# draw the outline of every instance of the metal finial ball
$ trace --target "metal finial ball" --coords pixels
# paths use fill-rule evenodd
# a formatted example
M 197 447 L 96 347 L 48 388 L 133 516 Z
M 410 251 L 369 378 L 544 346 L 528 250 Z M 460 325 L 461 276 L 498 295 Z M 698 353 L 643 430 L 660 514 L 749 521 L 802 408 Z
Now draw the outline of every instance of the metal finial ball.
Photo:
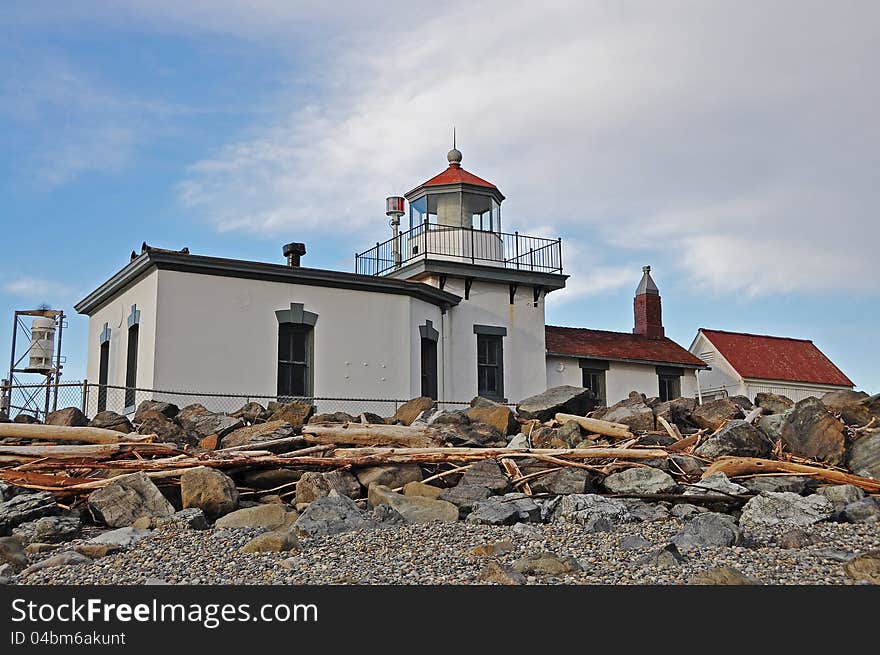
M 449 151 L 447 155 L 447 159 L 450 164 L 460 164 L 462 159 L 462 153 L 458 149 L 454 148 Z

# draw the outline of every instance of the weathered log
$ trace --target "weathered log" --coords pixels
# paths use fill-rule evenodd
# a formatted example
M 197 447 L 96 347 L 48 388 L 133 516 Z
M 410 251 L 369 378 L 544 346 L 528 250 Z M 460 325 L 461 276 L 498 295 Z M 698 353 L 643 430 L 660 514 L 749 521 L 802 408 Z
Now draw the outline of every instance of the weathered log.
M 880 493 L 880 481 L 836 470 L 792 462 L 756 458 L 736 457 L 722 457 L 717 460 L 704 472 L 703 477 L 719 472 L 725 473 L 728 477 L 743 476 L 765 473 L 785 473 L 807 475 L 824 482 L 835 484 L 850 484 L 870 493 Z
M 516 463 L 512 458 L 504 458 L 499 461 L 514 486 L 524 477 L 522 472 Z M 532 491 L 530 486 L 527 481 L 523 481 L 521 488 L 522 492 L 528 495 L 532 495 Z
M 106 459 L 120 454 L 136 452 L 141 455 L 161 455 L 180 452 L 174 444 L 164 443 L 117 443 L 109 444 L 68 445 L 63 446 L 49 445 L 16 446 L 0 445 L 0 455 L 6 455 L 32 457 L 44 457 L 56 459 L 75 458 L 83 458 Z
M 264 450 L 270 446 L 286 445 L 299 446 L 307 442 L 302 436 L 293 436 L 276 439 L 250 443 L 214 450 L 218 453 L 257 450 Z
M 595 433 L 614 438 L 621 439 L 628 439 L 634 437 L 628 425 L 563 413 L 557 413 L 554 418 L 560 423 L 564 423 L 569 421 L 573 421 L 589 432 Z
M 35 440 L 58 441 L 79 441 L 91 444 L 112 444 L 124 442 L 149 442 L 155 440 L 156 435 L 127 434 L 112 430 L 92 427 L 77 427 L 34 424 L 0 423 L 0 438 L 21 438 Z
M 653 448 L 629 448 L 595 447 L 576 449 L 528 449 L 456 447 L 452 448 L 377 448 L 338 449 L 333 453 L 337 458 L 346 459 L 355 457 L 374 456 L 388 457 L 390 461 L 404 461 L 408 457 L 417 457 L 421 461 L 466 461 L 511 456 L 545 455 L 563 459 L 664 459 L 667 455 L 665 450 Z
M 442 442 L 435 430 L 427 427 L 394 425 L 368 424 L 350 422 L 343 425 L 333 424 L 312 424 L 303 426 L 303 437 L 306 442 L 322 444 L 373 445 L 384 445 L 401 447 L 420 448 L 436 446 Z
M 663 417 L 658 415 L 656 418 L 658 423 L 664 428 L 668 435 L 675 439 L 680 442 L 683 438 L 683 437 L 677 425 L 672 424 Z

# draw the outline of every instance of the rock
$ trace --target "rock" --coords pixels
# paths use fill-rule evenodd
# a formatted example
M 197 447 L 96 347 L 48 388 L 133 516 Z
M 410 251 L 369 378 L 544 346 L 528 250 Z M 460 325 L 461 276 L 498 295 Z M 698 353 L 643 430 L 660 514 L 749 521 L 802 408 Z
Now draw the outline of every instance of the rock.
M 91 543 L 83 543 L 74 546 L 74 551 L 93 560 L 101 558 L 119 552 L 124 549 L 107 544 Z
M 295 436 L 295 427 L 285 420 L 272 420 L 267 422 L 237 429 L 223 437 L 220 444 L 222 448 L 226 448 L 260 443 Z
M 570 556 L 561 557 L 552 552 L 545 552 L 533 555 L 528 555 L 515 561 L 512 566 L 514 570 L 524 574 L 556 576 L 574 573 L 580 571 L 581 567 L 576 559 Z
M 691 421 L 701 428 L 713 431 L 718 430 L 726 421 L 734 419 L 743 419 L 744 415 L 739 405 L 738 405 L 728 398 L 722 398 L 713 401 L 707 402 L 696 407 L 691 414 Z
M 12 421 L 13 423 L 26 424 L 37 424 L 41 422 L 35 417 L 29 414 L 23 413 L 19 413 Z
M 188 433 L 196 435 L 200 439 L 216 435 L 219 439 L 241 428 L 245 427 L 245 423 L 241 419 L 210 412 L 192 415 L 189 419 L 182 419 L 185 410 L 181 410 L 181 414 L 176 419 L 179 423 Z
M 676 468 L 672 470 L 680 471 L 689 476 L 701 475 L 703 471 L 703 466 L 699 459 L 685 455 L 678 455 L 672 454 L 669 460 Z
M 404 425 L 411 425 L 420 414 L 433 408 L 435 401 L 428 397 L 417 397 L 405 403 L 398 408 L 394 415 L 394 419 L 398 422 Z
M 517 406 L 517 413 L 524 419 L 536 419 L 543 422 L 554 418 L 556 413 L 565 413 L 583 416 L 597 405 L 594 395 L 589 389 L 566 385 L 548 389 L 544 392 L 522 400 Z
M 723 472 L 718 472 L 704 478 L 695 484 L 699 486 L 688 486 L 683 495 L 698 496 L 720 494 L 731 494 L 736 495 L 747 494 L 749 490 L 745 487 L 730 481 Z
M 490 406 L 484 406 L 472 407 L 468 410 L 465 413 L 471 422 L 487 424 L 492 426 L 503 435 L 508 435 L 515 434 L 519 429 L 519 425 L 514 414 L 508 407 L 498 404 Z
M 880 430 L 874 430 L 863 434 L 853 443 L 847 458 L 847 467 L 855 474 L 880 480 Z
M 592 473 L 586 470 L 572 467 L 566 467 L 559 470 L 534 479 L 529 482 L 532 491 L 539 494 L 544 493 L 552 495 L 579 494 L 588 493 L 593 490 L 593 481 L 595 477 Z
M 670 511 L 671 516 L 680 519 L 685 520 L 689 519 L 698 514 L 709 511 L 702 507 L 687 503 L 678 503 L 673 506 Z
M 678 550 L 675 544 L 670 543 L 661 548 L 651 552 L 635 561 L 635 565 L 644 568 L 671 569 L 678 568 L 685 559 Z
M 488 561 L 481 570 L 479 576 L 479 580 L 490 584 L 511 585 L 521 585 L 526 584 L 526 579 L 524 575 L 511 567 L 499 563 L 494 561 Z
M 385 504 L 380 504 L 373 509 L 373 516 L 377 522 L 384 526 L 398 526 L 406 524 L 407 520 L 395 509 L 389 505 Z
M 279 504 L 264 504 L 252 507 L 244 508 L 228 513 L 217 520 L 214 526 L 218 529 L 241 528 L 265 528 L 269 530 L 282 530 L 289 529 L 297 519 L 298 515 L 295 511 L 291 511 L 287 506 Z
M 744 410 L 747 411 L 753 410 L 754 406 L 751 400 L 747 397 L 743 395 L 734 395 L 727 398 Z
M 15 573 L 23 570 L 29 565 L 29 560 L 21 542 L 12 537 L 0 537 L 0 564 L 5 564 L 10 566 Z
M 43 517 L 58 514 L 59 509 L 52 494 L 45 492 L 27 493 L 14 496 L 6 501 L 0 502 L 0 536 L 6 536 L 11 534 L 13 528 L 23 523 L 36 520 Z
M 479 396 L 475 396 L 470 402 L 469 405 L 471 408 L 480 407 L 492 407 L 500 404 L 490 399 Z
M 357 418 L 352 415 L 345 412 L 337 411 L 339 412 L 317 414 L 313 415 L 308 422 L 310 424 L 333 423 L 342 423 L 357 422 Z
M 624 537 L 619 541 L 618 546 L 625 550 L 637 550 L 651 546 L 651 542 L 644 538 L 638 535 L 629 535 Z
M 48 558 L 30 566 L 20 573 L 20 577 L 24 578 L 36 571 L 49 568 L 53 568 L 61 566 L 73 566 L 92 563 L 90 558 L 75 551 L 67 551 Z
M 835 506 L 836 509 L 839 505 L 839 511 L 842 511 L 843 507 L 851 503 L 860 500 L 866 496 L 863 490 L 853 485 L 844 484 L 842 485 L 832 485 L 821 487 L 817 490 L 817 493 L 829 499 Z
M 78 427 L 88 426 L 89 422 L 88 418 L 83 414 L 81 410 L 75 407 L 67 407 L 50 413 L 46 416 L 45 425 L 61 426 Z
M 758 419 L 758 429 L 773 442 L 775 442 L 781 439 L 782 429 L 786 422 L 792 410 L 788 410 L 785 413 L 762 416 Z
M 695 585 L 761 585 L 762 583 L 757 579 L 747 576 L 735 568 L 726 566 L 715 567 L 704 572 L 694 575 L 690 580 L 688 584 Z
M 826 498 L 815 494 L 805 497 L 789 492 L 761 492 L 761 494 L 749 500 L 743 508 L 740 520 L 740 525 L 747 530 L 766 527 L 785 526 L 806 526 L 827 519 L 833 515 L 834 511 L 833 504 Z
M 675 480 L 668 474 L 658 469 L 647 467 L 633 467 L 607 476 L 603 483 L 606 489 L 612 493 L 623 494 L 655 494 L 671 492 L 676 486 Z
M 782 426 L 781 435 L 782 440 L 787 449 L 796 456 L 823 461 L 832 465 L 839 465 L 844 461 L 845 447 L 844 424 L 834 417 L 819 400 L 809 397 L 798 402 Z
M 415 481 L 407 483 L 404 487 L 403 492 L 405 496 L 414 496 L 425 497 L 435 499 L 439 498 L 444 489 L 420 482 Z
M 269 417 L 269 422 L 278 421 L 285 421 L 298 430 L 307 423 L 314 411 L 314 406 L 308 402 L 298 401 L 285 403 L 278 406 Z
M 125 527 L 105 532 L 91 539 L 86 543 L 106 545 L 120 549 L 131 547 L 140 541 L 148 537 L 152 534 L 152 530 L 146 530 L 129 527 Z
M 661 417 L 671 423 L 683 428 L 688 428 L 692 426 L 690 419 L 690 415 L 697 406 L 697 400 L 693 398 L 680 397 L 675 399 L 657 404 L 652 407 L 655 417 Z M 661 428 L 659 421 L 656 427 Z
M 207 467 L 198 467 L 182 472 L 180 480 L 180 489 L 183 508 L 201 508 L 210 522 L 222 516 L 238 508 L 239 494 L 233 480 L 220 470 Z
M 474 485 L 459 485 L 443 490 L 438 498 L 456 505 L 459 509 L 459 514 L 462 519 L 472 511 L 474 504 L 487 498 L 492 494 L 486 487 Z
M 422 470 L 417 464 L 394 464 L 362 468 L 356 471 L 355 475 L 362 486 L 368 489 L 373 484 L 379 484 L 394 489 L 403 487 L 409 482 L 422 480 Z
M 512 541 L 508 540 L 496 541 L 498 542 L 487 543 L 476 547 L 470 551 L 471 554 L 477 556 L 495 556 L 507 553 L 513 551 L 515 547 Z
M 730 420 L 722 429 L 708 439 L 694 451 L 697 456 L 708 459 L 714 459 L 724 456 L 756 457 L 763 458 L 769 456 L 772 446 L 768 439 L 754 426 L 743 420 Z
M 182 428 L 175 422 L 167 417 L 159 411 L 150 410 L 142 413 L 140 422 L 138 428 L 139 433 L 144 434 L 156 434 L 160 442 L 169 442 L 181 446 L 195 446 L 198 440 L 188 437 Z
M 349 531 L 374 528 L 378 525 L 375 520 L 358 507 L 350 498 L 332 492 L 328 497 L 318 499 L 311 503 L 299 517 L 294 524 L 294 531 L 300 535 L 313 536 L 326 536 L 338 534 Z
M 591 417 L 607 421 L 628 425 L 632 431 L 649 431 L 654 429 L 655 425 L 654 410 L 645 403 L 640 393 L 632 392 L 630 397 L 610 407 L 597 410 L 592 413 Z
M 146 530 L 150 529 L 169 528 L 180 530 L 203 530 L 209 528 L 207 518 L 204 513 L 200 508 L 188 508 L 175 513 L 171 516 L 159 517 L 142 517 L 133 522 L 131 526 L 133 528 Z
M 353 474 L 345 470 L 326 472 L 305 472 L 296 484 L 295 504 L 312 502 L 316 499 L 329 495 L 330 491 L 335 490 L 340 494 L 353 498 L 359 498 L 361 494 L 361 485 Z
M 791 492 L 799 495 L 804 493 L 808 488 L 816 484 L 815 481 L 810 478 L 802 476 L 784 475 L 761 476 L 744 479 L 742 485 L 750 491 L 759 493 L 763 491 L 774 492 Z
M 139 472 L 116 477 L 110 484 L 103 488 L 91 493 L 88 499 L 88 507 L 96 519 L 111 527 L 123 527 L 131 525 L 135 520 L 143 516 L 171 516 L 174 512 L 174 508 L 144 472 Z
M 579 424 L 575 421 L 567 421 L 560 426 L 556 431 L 556 435 L 559 440 L 566 444 L 566 447 L 574 448 L 579 443 L 583 440 L 583 433 Z
M 880 523 L 880 501 L 873 497 L 869 497 L 854 501 L 846 505 L 842 511 L 842 515 L 845 520 L 852 523 Z
M 755 398 L 755 404 L 762 409 L 765 415 L 781 414 L 794 407 L 794 402 L 790 399 L 784 396 L 771 393 L 758 393 Z
M 21 524 L 12 530 L 12 535 L 25 545 L 33 543 L 59 543 L 77 538 L 80 534 L 82 525 L 79 517 L 46 516 L 39 519 Z
M 298 538 L 290 532 L 286 531 L 273 531 L 257 535 L 241 548 L 241 552 L 246 553 L 287 552 L 294 550 L 300 550 L 301 548 Z
M 91 427 L 114 430 L 123 433 L 130 433 L 135 430 L 128 418 L 113 411 L 106 410 L 96 414 L 88 424 Z
M 140 403 L 137 408 L 133 417 L 133 422 L 139 424 L 143 422 L 145 413 L 153 411 L 158 412 L 169 419 L 173 419 L 178 414 L 179 409 L 176 405 L 166 402 L 151 400 L 145 400 Z
M 527 435 L 520 433 L 515 435 L 508 443 L 506 447 L 512 449 L 525 449 L 529 448 L 529 443 Z
M 781 535 L 777 541 L 777 545 L 783 549 L 804 549 L 810 546 L 815 545 L 821 542 L 819 537 L 800 528 L 793 528 Z
M 35 542 L 25 545 L 25 552 L 29 554 L 37 554 L 56 550 L 60 548 L 62 544 L 52 543 L 46 543 Z
M 475 447 L 496 448 L 505 447 L 507 442 L 505 436 L 491 425 L 480 423 L 471 423 L 457 426 L 442 426 L 439 431 L 444 442 L 453 446 L 464 447 Z
M 241 475 L 240 479 L 245 485 L 259 489 L 273 489 L 279 486 L 291 483 L 296 482 L 301 478 L 303 471 L 279 468 L 250 471 Z
M 270 414 L 267 409 L 257 402 L 250 401 L 234 412 L 229 416 L 245 421 L 250 424 L 254 424 L 260 421 L 266 420 Z
M 439 500 L 416 496 L 405 496 L 394 492 L 388 487 L 374 483 L 368 490 L 368 502 L 371 507 L 376 507 L 381 504 L 386 504 L 392 507 L 410 523 L 427 523 L 433 521 L 457 521 L 459 516 L 458 507 L 447 501 Z
M 370 412 L 363 412 L 359 414 L 356 420 L 363 424 L 385 424 L 385 419 L 377 414 Z
M 663 504 L 657 503 L 648 503 L 638 499 L 624 499 L 622 500 L 628 511 L 631 518 L 636 521 L 643 522 L 650 522 L 664 520 L 668 519 L 670 515 L 669 511 Z
M 542 426 L 533 429 L 530 436 L 531 442 L 533 448 L 565 448 L 569 446 L 559 435 L 558 430 L 548 427 Z
M 459 484 L 462 485 L 473 485 L 485 487 L 494 493 L 504 493 L 510 489 L 510 484 L 509 480 L 497 462 L 492 459 L 475 461 L 464 474 Z
M 859 555 L 844 565 L 844 570 L 847 576 L 856 582 L 861 583 L 880 584 L 880 551 L 875 550 Z
M 880 405 L 876 396 L 869 397 L 867 393 L 848 390 L 843 390 L 834 392 L 829 392 L 822 396 L 821 401 L 826 408 L 840 415 L 845 424 L 856 426 L 864 426 L 875 417 L 880 417 Z
M 733 518 L 725 514 L 706 512 L 695 516 L 685 524 L 681 531 L 673 538 L 673 542 L 680 551 L 685 552 L 692 550 L 696 550 L 706 547 L 720 547 L 733 546 L 739 543 L 741 536 L 740 530 Z
M 593 519 L 600 518 L 606 519 L 610 524 L 624 523 L 633 521 L 625 504 L 619 499 L 608 498 L 595 494 L 572 494 L 563 496 L 553 514 L 553 522 L 559 522 L 586 525 Z
M 471 512 L 466 519 L 469 523 L 488 525 L 510 525 L 520 522 L 536 522 L 540 520 L 541 514 L 541 509 L 529 496 L 519 493 L 510 493 L 503 496 L 492 496 L 482 501 L 475 502 Z

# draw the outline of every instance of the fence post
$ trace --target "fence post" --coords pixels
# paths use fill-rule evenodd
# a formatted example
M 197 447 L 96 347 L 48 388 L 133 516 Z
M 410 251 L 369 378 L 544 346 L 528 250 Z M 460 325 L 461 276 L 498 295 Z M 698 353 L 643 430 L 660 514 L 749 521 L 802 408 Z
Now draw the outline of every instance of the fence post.
M 82 383 L 82 405 L 81 410 L 84 415 L 88 416 L 87 409 L 88 411 L 88 395 L 89 391 L 88 380 L 84 379 Z
M 519 257 L 520 257 L 519 250 L 519 235 L 518 231 L 514 231 L 515 241 L 515 252 L 516 266 L 518 270 L 520 268 L 520 264 Z

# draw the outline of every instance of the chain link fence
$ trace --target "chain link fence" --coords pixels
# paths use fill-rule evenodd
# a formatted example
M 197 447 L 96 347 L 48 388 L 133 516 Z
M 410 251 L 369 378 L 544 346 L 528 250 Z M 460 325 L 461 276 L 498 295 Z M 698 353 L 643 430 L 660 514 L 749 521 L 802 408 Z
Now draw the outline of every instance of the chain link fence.
M 132 413 L 142 401 L 151 400 L 173 403 L 179 407 L 197 403 L 214 412 L 232 414 L 249 402 L 256 402 L 264 407 L 273 402 L 305 401 L 314 405 L 316 413 L 344 412 L 354 416 L 367 411 L 385 418 L 391 416 L 409 399 L 338 398 L 334 397 L 294 397 L 258 394 L 230 394 L 206 392 L 161 390 L 96 384 L 84 381 L 63 383 L 56 386 L 50 386 L 47 393 L 47 385 L 12 385 L 0 386 L 0 413 L 12 419 L 21 414 L 27 414 L 43 422 L 47 412 L 68 407 L 78 407 L 89 419 L 100 411 L 107 410 L 126 415 Z M 437 406 L 442 409 L 461 409 L 469 406 L 469 401 L 437 401 Z

